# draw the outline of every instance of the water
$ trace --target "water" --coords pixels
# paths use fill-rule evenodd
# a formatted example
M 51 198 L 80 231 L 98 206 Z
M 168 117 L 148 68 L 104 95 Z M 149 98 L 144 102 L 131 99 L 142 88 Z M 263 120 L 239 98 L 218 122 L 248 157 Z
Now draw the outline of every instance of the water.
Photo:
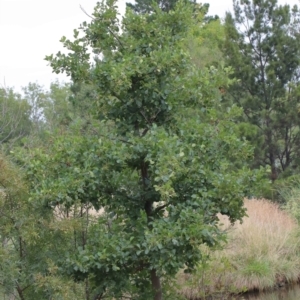
M 255 294 L 247 295 L 242 297 L 241 299 L 248 300 L 299 300 L 300 298 L 300 288 L 299 284 L 289 288 L 281 288 L 273 292 Z

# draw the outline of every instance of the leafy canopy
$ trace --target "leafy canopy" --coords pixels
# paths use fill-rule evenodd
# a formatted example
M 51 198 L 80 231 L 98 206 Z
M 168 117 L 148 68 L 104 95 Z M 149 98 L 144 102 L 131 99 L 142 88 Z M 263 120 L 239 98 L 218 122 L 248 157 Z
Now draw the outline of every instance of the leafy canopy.
M 234 15 L 227 13 L 225 21 L 225 32 L 226 40 L 222 48 L 227 65 L 233 66 L 233 72 L 232 76 L 238 79 L 231 87 L 226 97 L 244 109 L 244 116 L 241 127 L 243 134 L 255 145 L 255 157 L 252 166 L 256 167 L 269 165 L 271 172 L 271 178 L 274 180 L 281 176 L 293 173 L 297 169 L 299 154 L 299 144 L 300 140 L 299 129 L 299 68 L 300 64 L 299 55 L 300 48 L 299 39 L 299 25 L 300 17 L 297 5 L 292 8 L 288 5 L 279 5 L 276 0 L 257 0 L 253 1 L 234 1 Z
M 96 208 L 104 208 L 106 217 L 99 217 L 98 223 L 89 226 L 90 236 L 85 247 L 80 249 L 77 254 L 69 257 L 64 266 L 67 272 L 80 280 L 92 275 L 94 285 L 100 294 L 118 298 L 128 292 L 136 299 L 148 298 L 161 299 L 167 279 L 174 276 L 182 268 L 191 271 L 201 258 L 199 245 L 205 243 L 213 248 L 223 236 L 218 227 L 217 213 L 227 214 L 232 222 L 241 219 L 245 213 L 242 200 L 248 182 L 254 179 L 249 170 L 236 168 L 229 161 L 250 158 L 251 152 L 247 143 L 237 137 L 238 132 L 234 121 L 241 112 L 236 106 L 230 107 L 225 113 L 219 114 L 220 94 L 218 87 L 230 84 L 228 77 L 229 69 L 204 68 L 200 69 L 195 66 L 187 50 L 186 42 L 200 31 L 203 16 L 193 7 L 179 0 L 175 10 L 166 13 L 157 6 L 153 13 L 139 15 L 128 9 L 121 23 L 117 17 L 116 0 L 107 0 L 96 5 L 91 23 L 84 22 L 78 30 L 74 30 L 74 41 L 64 37 L 60 40 L 68 50 L 68 54 L 59 53 L 45 57 L 55 72 L 66 72 L 76 84 L 86 83 L 94 87 L 96 95 L 84 101 L 91 101 L 94 117 L 101 122 L 93 131 L 93 135 L 85 139 L 62 139 L 53 144 L 59 149 L 54 156 L 42 155 L 38 159 L 31 174 L 39 174 L 37 170 L 42 170 L 42 175 L 33 178 L 42 188 L 35 190 L 36 195 L 52 204 L 57 201 L 63 205 L 70 205 L 76 201 L 92 204 Z M 93 53 L 93 60 L 89 48 Z
M 31 128 L 30 111 L 30 107 L 28 103 L 23 99 L 21 95 L 14 92 L 12 88 L 0 87 L 0 115 L 1 113 L 0 122 L 0 146 L 2 149 L 4 144 L 9 147 L 18 140 L 29 133 Z
M 133 10 L 138 13 L 149 13 L 153 11 L 154 7 L 154 3 L 158 5 L 163 11 L 167 12 L 171 10 L 174 10 L 177 2 L 179 1 L 177 0 L 154 0 L 156 1 L 150 0 L 135 0 L 135 3 L 126 3 L 127 7 L 131 8 Z M 197 0 L 189 0 L 185 2 L 189 2 L 195 4 Z

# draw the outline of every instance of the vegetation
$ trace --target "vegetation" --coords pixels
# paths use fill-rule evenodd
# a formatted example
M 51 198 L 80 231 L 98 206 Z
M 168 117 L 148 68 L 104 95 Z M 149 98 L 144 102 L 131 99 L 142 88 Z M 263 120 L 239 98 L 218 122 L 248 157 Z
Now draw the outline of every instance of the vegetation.
M 244 117 L 241 121 L 241 132 L 255 147 L 255 155 L 252 165 L 255 169 L 259 166 L 268 166 L 270 170 L 270 177 L 273 181 L 280 177 L 285 177 L 294 173 L 298 172 L 299 146 L 300 139 L 299 130 L 299 68 L 300 64 L 299 55 L 300 50 L 298 25 L 300 20 L 297 5 L 292 8 L 288 5 L 278 5 L 276 0 L 260 0 L 256 1 L 233 1 L 234 7 L 234 16 L 230 13 L 226 13 L 225 26 L 225 41 L 222 46 L 227 64 L 233 67 L 233 72 L 232 76 L 239 79 L 229 88 L 225 98 L 243 108 Z
M 2 152 L 0 161 L 0 298 L 13 300 L 68 299 L 98 300 L 103 299 L 200 299 L 210 295 L 229 295 L 251 290 L 265 290 L 299 279 L 299 222 L 300 218 L 298 165 L 299 147 L 298 94 L 299 48 L 299 9 L 276 5 L 276 0 L 234 1 L 235 14 L 227 14 L 225 22 L 206 16 L 208 5 L 198 5 L 192 1 L 157 1 L 152 5 L 146 0 L 129 5 L 123 20 L 118 19 L 116 0 L 105 0 L 97 4 L 89 22 L 83 22 L 72 39 L 62 38 L 61 42 L 67 51 L 45 57 L 55 73 L 65 72 L 71 79 L 71 84 L 53 82 L 48 90 L 36 83 L 29 83 L 19 95 L 9 88 L 0 88 L 0 143 Z M 245 196 L 259 196 L 274 188 L 279 189 L 282 208 L 265 200 L 243 200 Z
M 192 7 L 181 2 L 172 13 L 166 13 L 157 7 L 152 14 L 137 15 L 128 10 L 122 22 L 122 34 L 119 30 L 115 1 L 107 1 L 106 5 L 97 4 L 90 24 L 84 23 L 81 28 L 86 37 L 80 39 L 76 30 L 73 42 L 63 37 L 61 42 L 72 52 L 46 57 L 56 72 L 65 71 L 76 82 L 84 81 L 97 88 L 97 98 L 93 106 L 95 117 L 101 120 L 101 127 L 96 134 L 96 141 L 85 141 L 79 149 L 75 144 L 70 152 L 68 143 L 61 147 L 60 156 L 52 162 L 53 166 L 62 162 L 62 157 L 67 154 L 72 168 L 61 169 L 59 174 L 42 171 L 46 179 L 40 182 L 51 201 L 59 198 L 53 186 L 58 185 L 60 193 L 59 202 L 66 205 L 78 198 L 82 203 L 88 203 L 97 209 L 103 207 L 110 216 L 109 226 L 105 226 L 101 221 L 90 228 L 91 236 L 86 245 L 76 256 L 70 259 L 68 269 L 78 279 L 93 278 L 93 284 L 99 295 L 109 295 L 114 298 L 130 294 L 137 298 L 162 299 L 165 285 L 182 267 L 190 273 L 201 256 L 199 245 L 205 243 L 212 247 L 223 237 L 217 226 L 217 212 L 227 214 L 232 222 L 244 216 L 242 199 L 245 188 L 252 176 L 246 168 L 236 169 L 229 164 L 229 159 L 247 158 L 251 153 L 245 142 L 237 138 L 234 120 L 241 112 L 233 106 L 221 116 L 216 109 L 220 99 L 217 86 L 229 84 L 226 77 L 227 71 L 210 68 L 199 70 L 193 64 L 188 53 L 183 46 L 187 38 L 201 30 L 200 26 L 202 18 Z M 103 54 L 103 59 L 96 57 L 92 65 L 89 60 L 88 45 L 92 46 L 94 54 Z M 83 183 L 81 185 L 72 174 L 76 168 Z M 70 182 L 63 193 L 61 182 Z M 50 161 L 41 162 L 43 171 Z M 110 124 L 110 133 L 106 128 Z
M 30 114 L 30 105 L 23 99 L 22 99 L 21 95 L 14 92 L 12 88 L 2 87 L 0 90 L 0 145 L 1 149 L 5 145 L 11 145 L 17 141 L 24 136 L 29 134 L 31 125 Z
M 178 0 L 155 0 L 157 1 L 149 0 L 136 0 L 134 4 L 130 3 L 126 3 L 127 7 L 138 13 L 149 13 L 154 11 L 154 8 L 153 3 L 157 3 L 157 4 L 161 9 L 163 11 L 168 12 L 175 9 Z M 186 2 L 196 3 L 196 0 L 189 0 Z
M 299 254 L 299 237 L 297 224 L 293 218 L 285 212 L 280 209 L 277 204 L 271 203 L 270 201 L 253 199 L 244 201 L 248 216 L 244 218 L 242 224 L 231 225 L 226 217 L 222 217 L 223 224 L 222 227 L 228 231 L 228 242 L 223 249 L 213 252 L 206 249 L 207 256 L 203 263 L 199 264 L 196 272 L 192 275 L 187 275 L 182 273 L 178 275 L 179 284 L 181 293 L 190 299 L 197 299 L 206 295 L 231 294 L 235 294 L 247 291 L 259 290 L 260 291 L 271 289 L 276 285 L 282 286 L 289 282 L 298 282 L 300 261 Z
M 74 251 L 74 245 L 72 242 L 74 238 L 74 231 L 82 228 L 83 224 L 82 220 L 69 221 L 64 218 L 65 214 L 58 208 L 53 212 L 45 207 L 41 201 L 35 201 L 29 198 L 29 192 L 28 187 L 24 182 L 22 174 L 18 168 L 8 161 L 6 157 L 0 156 L 0 230 L 1 236 L 0 259 L 0 292 L 1 292 L 10 299 L 62 299 L 66 300 L 70 299 L 84 299 L 84 287 L 73 282 L 71 278 L 63 277 L 58 270 L 56 263 L 62 259 L 62 254 L 68 251 Z M 56 218 L 59 214 L 60 219 Z

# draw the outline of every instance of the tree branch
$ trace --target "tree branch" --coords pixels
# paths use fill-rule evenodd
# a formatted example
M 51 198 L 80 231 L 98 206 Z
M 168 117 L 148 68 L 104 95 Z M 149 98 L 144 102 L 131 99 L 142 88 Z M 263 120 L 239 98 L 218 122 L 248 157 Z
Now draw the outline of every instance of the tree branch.
M 165 208 L 171 204 L 169 203 L 163 205 L 162 206 L 156 207 L 154 211 L 152 212 L 155 214 L 159 212 L 161 210 Z
M 109 27 L 108 25 L 107 28 L 109 32 L 110 32 L 120 45 L 124 50 L 124 47 L 118 36 L 114 34 L 114 33 Z M 88 14 L 80 4 L 80 9 L 90 18 L 93 20 L 97 20 L 97 19 Z M 101 20 L 101 19 L 98 18 L 98 20 L 102 21 Z

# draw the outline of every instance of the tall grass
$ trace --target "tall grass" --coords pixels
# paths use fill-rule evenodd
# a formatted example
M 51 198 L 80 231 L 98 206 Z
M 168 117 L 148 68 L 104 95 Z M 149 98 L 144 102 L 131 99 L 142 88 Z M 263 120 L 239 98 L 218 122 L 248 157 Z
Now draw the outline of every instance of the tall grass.
M 272 288 L 276 285 L 282 285 L 288 282 L 293 282 L 297 281 L 300 273 L 300 262 L 299 251 L 300 239 L 296 233 L 298 226 L 296 221 L 286 212 L 280 209 L 277 205 L 266 200 L 245 200 L 245 206 L 247 210 L 248 217 L 245 217 L 242 224 L 230 225 L 228 218 L 224 216 L 220 216 L 220 221 L 224 230 L 228 230 L 228 242 L 223 249 L 215 252 L 210 252 L 207 248 L 203 247 L 203 252 L 208 255 L 210 259 L 202 262 L 198 267 L 196 273 L 192 275 L 179 274 L 178 279 L 182 295 L 190 299 L 194 299 L 205 298 L 205 295 L 223 293 L 237 293 L 254 290 L 260 291 Z
M 300 224 L 300 181 L 298 178 L 294 179 L 290 185 L 288 185 L 281 189 L 280 193 L 286 204 L 285 205 L 285 210 L 288 212 L 297 220 L 298 224 Z

